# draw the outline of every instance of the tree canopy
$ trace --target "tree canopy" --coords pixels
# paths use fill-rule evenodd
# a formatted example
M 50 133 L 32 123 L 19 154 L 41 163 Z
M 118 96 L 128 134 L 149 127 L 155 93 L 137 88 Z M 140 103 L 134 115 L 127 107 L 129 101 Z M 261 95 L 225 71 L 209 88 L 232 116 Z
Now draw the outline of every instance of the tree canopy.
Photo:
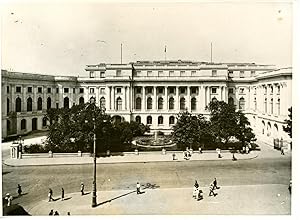
M 289 137 L 290 136 L 291 139 L 292 137 L 292 107 L 291 107 L 288 109 L 289 113 L 288 115 L 289 119 L 286 119 L 285 122 L 287 125 L 285 126 L 283 126 L 283 130 L 288 133 Z

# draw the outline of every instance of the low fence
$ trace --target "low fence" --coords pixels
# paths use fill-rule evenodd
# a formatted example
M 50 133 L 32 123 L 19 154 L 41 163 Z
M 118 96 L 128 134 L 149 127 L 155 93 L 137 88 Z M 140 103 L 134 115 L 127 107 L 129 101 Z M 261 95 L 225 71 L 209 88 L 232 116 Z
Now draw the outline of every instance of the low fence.
M 22 158 L 24 159 L 29 158 L 52 158 L 69 157 L 91 157 L 91 154 L 89 153 L 80 153 L 82 152 L 74 153 L 54 153 L 51 152 L 47 153 L 38 153 L 26 154 L 22 154 Z
M 288 149 L 292 149 L 292 142 L 291 142 L 281 139 L 275 138 L 277 139 L 273 139 L 273 143 L 274 149 L 278 149 L 278 150 L 282 149 L 282 148 L 287 150 Z

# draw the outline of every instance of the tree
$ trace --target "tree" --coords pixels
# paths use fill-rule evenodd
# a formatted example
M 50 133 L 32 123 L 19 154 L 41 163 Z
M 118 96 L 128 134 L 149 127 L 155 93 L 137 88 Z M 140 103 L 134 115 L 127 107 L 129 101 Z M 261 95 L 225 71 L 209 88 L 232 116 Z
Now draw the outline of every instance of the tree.
M 211 111 L 210 116 L 211 128 L 210 130 L 215 138 L 217 145 L 222 146 L 226 145 L 231 138 L 235 138 L 241 141 L 243 145 L 248 142 L 255 140 L 255 135 L 253 132 L 247 117 L 240 111 L 236 111 L 234 105 L 229 104 L 223 101 L 213 101 L 209 103 L 207 108 Z
M 290 136 L 291 139 L 292 137 L 292 107 L 291 107 L 288 109 L 289 113 L 288 115 L 289 119 L 286 119 L 285 122 L 287 125 L 285 126 L 283 126 L 283 130 L 288 133 L 289 137 Z
M 176 143 L 184 148 L 188 146 L 194 145 L 198 145 L 201 143 L 205 143 L 209 137 L 207 130 L 209 127 L 209 122 L 205 119 L 203 115 L 193 115 L 187 111 L 183 112 L 180 112 L 177 116 L 177 121 L 175 125 L 173 127 L 172 137 L 175 143 Z

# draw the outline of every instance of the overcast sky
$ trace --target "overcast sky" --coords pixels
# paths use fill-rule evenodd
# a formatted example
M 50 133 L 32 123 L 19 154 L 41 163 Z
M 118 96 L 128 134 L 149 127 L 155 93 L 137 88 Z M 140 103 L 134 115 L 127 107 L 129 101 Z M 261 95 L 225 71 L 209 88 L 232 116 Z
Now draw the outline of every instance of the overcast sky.
M 84 69 L 86 64 L 111 63 L 120 63 L 120 44 L 123 43 L 123 63 L 139 60 L 164 60 L 164 49 L 167 45 L 167 59 L 176 60 L 210 61 L 210 43 L 213 42 L 213 62 L 253 62 L 261 64 L 274 64 L 278 67 L 284 67 L 291 66 L 292 60 L 292 4 L 287 1 L 279 3 L 205 3 L 201 2 L 183 3 L 110 3 L 91 1 L 61 3 L 45 3 L 40 4 L 24 1 L 24 3 L 2 5 L 2 69 L 12 69 L 16 71 L 34 73 L 64 75 L 87 75 Z

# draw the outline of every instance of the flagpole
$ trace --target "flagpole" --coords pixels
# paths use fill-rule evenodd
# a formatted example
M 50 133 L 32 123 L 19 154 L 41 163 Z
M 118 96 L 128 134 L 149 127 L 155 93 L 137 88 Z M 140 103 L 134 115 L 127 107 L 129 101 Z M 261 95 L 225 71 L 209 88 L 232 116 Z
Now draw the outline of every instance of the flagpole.
M 166 54 L 167 50 L 166 49 L 166 45 L 165 47 L 165 52 L 164 50 L 165 54 L 165 62 L 166 60 Z

